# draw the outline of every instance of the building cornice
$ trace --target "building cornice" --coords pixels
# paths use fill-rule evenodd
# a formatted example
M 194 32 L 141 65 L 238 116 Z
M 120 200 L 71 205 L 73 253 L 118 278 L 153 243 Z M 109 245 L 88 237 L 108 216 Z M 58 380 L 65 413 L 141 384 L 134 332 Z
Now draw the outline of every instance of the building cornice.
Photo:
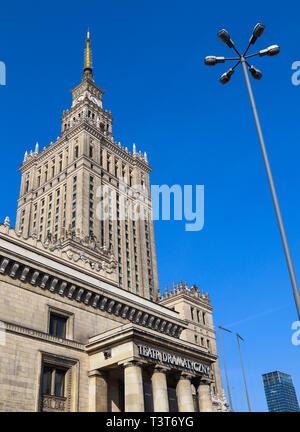
M 9 333 L 13 333 L 18 335 L 27 337 L 41 341 L 46 342 L 67 348 L 70 348 L 81 351 L 84 351 L 84 345 L 78 342 L 66 339 L 58 338 L 49 334 L 42 332 L 38 330 L 26 327 L 10 322 L 5 321 L 1 321 L 1 327 L 2 331 Z
M 50 258 L 28 247 L 26 248 L 7 239 L 1 233 L 0 238 L 0 274 L 4 275 L 25 284 L 29 284 L 38 290 L 49 291 L 56 296 L 80 303 L 95 310 L 106 312 L 150 329 L 179 338 L 182 330 L 186 328 L 186 322 L 178 317 L 178 313 L 120 288 L 77 270 L 68 265 L 60 263 L 54 256 Z
M 203 359 L 211 363 L 216 361 L 217 356 L 211 353 L 209 353 L 207 349 L 183 340 L 182 339 L 178 339 L 166 334 L 162 335 L 161 334 L 157 335 L 153 330 L 149 329 L 146 330 L 134 324 L 127 324 L 99 334 L 90 338 L 88 343 L 85 347 L 87 353 L 90 354 L 101 351 L 108 347 L 117 346 L 122 342 L 130 341 L 139 342 L 143 341 L 151 346 L 158 346 L 162 349 L 166 349 L 170 350 L 175 349 L 179 353 L 196 357 L 197 358 L 201 357 Z
M 133 155 L 119 144 L 117 144 L 111 136 L 111 141 L 102 131 L 97 129 L 96 127 L 89 123 L 88 119 L 84 119 L 83 121 L 64 132 L 63 136 L 58 138 L 56 142 L 50 144 L 50 146 L 41 151 L 39 154 L 35 153 L 29 155 L 19 168 L 22 173 L 32 167 L 44 162 L 63 147 L 69 143 L 69 141 L 83 131 L 90 133 L 92 137 L 97 139 L 107 148 L 112 152 L 119 156 L 118 157 L 122 158 L 133 166 L 136 166 L 148 173 L 152 170 L 148 162 L 145 162 L 143 157 L 141 154 L 137 153 Z
M 178 293 L 176 296 L 172 296 L 165 298 L 161 298 L 159 301 L 160 304 L 164 304 L 165 305 L 170 304 L 174 304 L 174 301 L 176 301 L 180 299 L 184 299 L 188 301 L 193 303 L 193 306 L 197 304 L 203 308 L 205 308 L 210 311 L 214 310 L 213 309 L 213 306 L 212 306 L 204 299 L 199 298 L 189 294 L 190 293 L 184 292 L 180 292 L 182 293 Z

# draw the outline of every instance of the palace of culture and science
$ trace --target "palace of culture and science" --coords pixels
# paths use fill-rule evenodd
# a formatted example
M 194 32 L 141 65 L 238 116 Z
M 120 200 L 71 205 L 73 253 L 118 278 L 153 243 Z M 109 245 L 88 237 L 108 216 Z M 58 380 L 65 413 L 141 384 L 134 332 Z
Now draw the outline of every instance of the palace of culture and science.
M 222 385 L 210 299 L 194 285 L 190 287 L 181 281 L 161 295 L 159 291 L 149 177 L 151 169 L 147 157 L 134 147 L 132 152 L 113 140 L 112 114 L 103 108 L 103 91 L 94 83 L 89 32 L 86 41 L 85 62 L 82 80 L 72 91 L 72 107 L 62 113 L 61 135 L 46 148 L 27 152 L 20 168 L 22 177 L 15 229 L 11 228 L 8 216 L 0 228 L 0 411 L 47 411 L 162 412 L 227 411 L 228 407 Z M 141 217 L 129 217 L 136 211 Z

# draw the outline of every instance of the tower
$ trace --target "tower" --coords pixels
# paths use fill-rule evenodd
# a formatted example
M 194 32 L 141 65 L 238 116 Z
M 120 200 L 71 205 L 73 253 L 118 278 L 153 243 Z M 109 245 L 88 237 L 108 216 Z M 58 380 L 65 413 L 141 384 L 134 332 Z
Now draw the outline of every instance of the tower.
M 99 265 L 99 275 L 124 289 L 154 301 L 158 301 L 158 286 L 157 269 L 149 178 L 151 169 L 146 156 L 137 151 L 134 144 L 132 153 L 115 141 L 112 131 L 112 114 L 103 108 L 103 90 L 95 84 L 91 57 L 90 36 L 88 31 L 86 41 L 82 81 L 72 91 L 72 105 L 70 109 L 63 112 L 61 119 L 61 135 L 40 152 L 38 142 L 34 151 L 26 152 L 20 169 L 22 176 L 20 193 L 17 210 L 16 231 L 25 238 L 33 237 L 43 244 L 50 245 L 64 251 L 70 256 L 83 254 L 95 265 Z
M 213 308 L 210 302 L 209 295 L 200 291 L 196 284 L 189 288 L 186 282 L 184 284 L 181 279 L 179 284 L 173 283 L 173 289 L 169 290 L 167 286 L 160 299 L 160 304 L 172 309 L 179 313 L 179 317 L 187 322 L 187 326 L 182 333 L 182 339 L 196 345 L 206 352 L 217 356 L 217 348 L 216 337 L 212 314 Z M 228 406 L 223 388 L 220 369 L 218 358 L 212 366 L 211 374 L 212 380 L 210 387 L 213 411 L 227 411 Z
M 299 412 L 299 406 L 293 382 L 291 375 L 279 371 L 276 371 L 268 373 L 262 375 L 265 393 L 269 412 Z

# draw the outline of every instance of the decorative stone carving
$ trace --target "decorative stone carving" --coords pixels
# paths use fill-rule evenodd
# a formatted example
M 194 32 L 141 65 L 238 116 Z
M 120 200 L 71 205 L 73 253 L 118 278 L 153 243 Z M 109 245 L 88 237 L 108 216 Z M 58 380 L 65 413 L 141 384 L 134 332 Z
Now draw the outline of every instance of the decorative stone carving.
M 107 297 L 103 297 L 100 303 L 100 309 L 103 310 L 105 309 L 105 306 L 108 300 L 108 299 Z
M 54 278 L 51 282 L 49 290 L 52 292 L 54 291 L 58 282 L 58 279 L 56 278 Z
M 25 281 L 26 278 L 28 273 L 29 273 L 30 269 L 30 268 L 26 266 L 23 270 L 20 278 L 21 281 Z
M 36 282 L 39 275 L 39 272 L 37 271 L 35 271 L 32 276 L 30 283 L 33 285 L 35 285 Z
M 76 288 L 75 284 L 74 286 L 73 284 L 69 289 L 68 295 L 67 296 L 68 298 L 72 298 L 74 292 Z
M 187 288 L 189 287 L 185 281 L 184 285 L 181 279 L 179 285 L 176 286 L 175 281 L 173 284 L 173 290 L 169 290 L 167 284 L 165 287 L 165 292 L 161 295 L 160 300 L 182 294 L 184 294 L 195 297 L 209 304 L 210 304 L 210 302 L 209 295 L 204 293 L 205 292 L 200 292 L 199 288 L 194 284 L 191 288 Z
M 124 306 L 122 313 L 122 317 L 125 318 L 127 317 L 127 313 L 129 309 L 129 306 Z
M 113 300 L 111 300 L 108 305 L 107 311 L 110 313 L 112 312 L 113 307 L 115 303 L 115 301 Z
M 172 328 L 171 335 L 174 336 L 176 335 L 176 330 L 177 332 L 178 326 L 176 325 Z
M 120 313 L 121 307 L 122 309 L 122 304 L 120 303 L 119 302 L 116 306 L 115 311 L 116 312 L 114 312 L 117 317 Z
M 42 400 L 42 411 L 47 412 L 64 412 L 66 409 L 66 398 L 61 398 L 53 396 L 47 395 L 43 395 Z
M 149 314 L 146 313 L 143 317 L 142 321 L 142 325 L 145 325 L 148 319 L 149 315 Z
M 41 282 L 40 287 L 44 289 L 48 280 L 50 276 L 48 275 L 44 275 Z
M 165 327 L 167 323 L 166 321 L 163 321 L 160 328 L 160 331 L 163 332 Z
M 170 334 L 170 332 L 172 325 L 170 322 L 167 326 L 166 331 L 167 334 Z
M 157 318 L 155 322 L 154 329 L 157 330 L 158 330 L 160 322 L 161 322 L 161 319 Z
M 151 316 L 149 320 L 147 325 L 148 325 L 149 328 L 151 328 L 154 320 L 155 320 L 155 317 L 153 316 Z
M 66 283 L 65 281 L 61 283 L 58 293 L 62 296 L 64 295 L 65 288 L 67 287 L 67 281 Z
M 100 295 L 95 295 L 92 305 L 95 309 L 96 308 L 100 298 Z
M 88 304 L 91 297 L 92 296 L 92 292 L 90 292 L 88 291 L 85 296 L 84 303 L 87 304 Z
M 18 263 L 14 263 L 10 271 L 10 277 L 15 277 L 18 269 L 19 269 L 20 265 Z
M 139 311 L 138 312 L 136 315 L 135 319 L 135 323 L 137 323 L 138 324 L 142 315 L 142 313 L 143 312 Z
M 213 409 L 213 411 L 218 412 L 227 412 L 229 407 L 229 404 L 227 403 L 226 396 L 224 391 L 224 389 L 222 393 L 219 393 L 215 395 L 212 391 L 211 393 L 211 397 Z
M 128 318 L 131 322 L 132 321 L 135 313 L 136 311 L 135 307 L 134 309 L 133 307 L 130 311 Z
M 78 301 L 82 300 L 81 299 L 82 293 L 83 295 L 84 289 L 82 288 L 80 288 L 77 294 L 76 299 Z
M 9 262 L 9 260 L 5 258 L 3 259 L 2 259 L 0 267 L 0 273 L 4 273 Z

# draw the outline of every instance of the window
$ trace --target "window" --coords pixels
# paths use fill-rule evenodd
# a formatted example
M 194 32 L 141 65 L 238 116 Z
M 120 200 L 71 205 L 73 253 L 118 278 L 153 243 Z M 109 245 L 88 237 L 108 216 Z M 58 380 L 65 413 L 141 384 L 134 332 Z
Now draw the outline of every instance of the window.
M 206 323 L 206 315 L 204 311 L 202 315 L 203 321 L 204 326 Z
M 41 375 L 39 397 L 39 410 L 45 412 L 55 412 L 78 411 L 78 396 L 77 398 L 79 382 L 79 362 L 73 358 L 61 357 L 44 352 L 41 352 Z
M 65 381 L 65 377 L 66 371 L 62 369 L 57 368 L 48 366 L 44 366 L 43 372 L 42 395 L 50 395 L 58 397 L 64 397 Z
M 65 338 L 66 336 L 66 328 L 67 318 L 52 313 L 51 312 L 50 317 L 49 334 L 60 338 Z
M 191 319 L 194 320 L 194 308 L 191 307 Z

